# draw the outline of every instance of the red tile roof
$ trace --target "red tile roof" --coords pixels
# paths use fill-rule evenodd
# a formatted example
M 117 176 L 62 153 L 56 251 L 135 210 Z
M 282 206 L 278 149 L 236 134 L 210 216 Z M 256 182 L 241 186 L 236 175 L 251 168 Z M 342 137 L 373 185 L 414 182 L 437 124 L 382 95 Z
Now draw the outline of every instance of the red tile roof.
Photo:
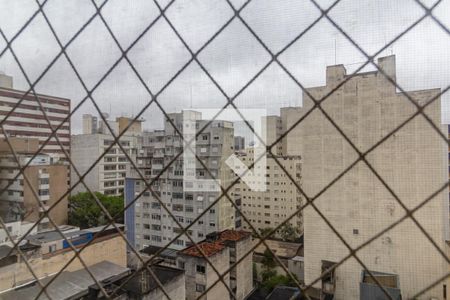
M 220 240 L 223 241 L 239 241 L 248 237 L 252 234 L 251 233 L 246 231 L 240 230 L 239 231 L 233 230 L 225 230 L 220 233 Z
M 197 244 L 198 246 L 207 257 L 211 256 L 222 251 L 225 247 L 222 243 L 218 242 L 202 242 Z M 181 253 L 185 254 L 186 255 L 199 257 L 203 257 L 203 255 L 198 249 L 198 248 L 193 245 L 181 251 Z
M 220 252 L 225 248 L 224 242 L 229 241 L 239 241 L 245 238 L 250 237 L 251 234 L 252 233 L 240 230 L 239 231 L 233 230 L 225 230 L 217 234 L 218 238 L 214 241 L 203 241 L 197 244 L 198 246 L 207 257 L 211 256 Z M 193 245 L 181 251 L 181 253 L 186 255 L 198 257 L 203 257 L 203 255 L 195 245 Z

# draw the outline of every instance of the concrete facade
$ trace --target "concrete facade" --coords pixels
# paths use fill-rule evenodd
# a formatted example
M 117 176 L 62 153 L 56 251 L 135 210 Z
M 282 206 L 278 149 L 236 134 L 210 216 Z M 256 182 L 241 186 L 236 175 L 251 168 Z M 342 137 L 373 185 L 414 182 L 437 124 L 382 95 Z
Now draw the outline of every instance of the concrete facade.
M 282 120 L 280 116 L 267 116 L 262 118 L 262 132 L 265 132 L 266 136 L 266 145 L 269 146 L 279 139 L 283 131 L 282 122 Z M 282 148 L 282 141 L 279 141 L 271 150 L 274 155 L 281 155 L 283 151 Z
M 92 116 L 91 114 L 83 114 L 82 119 L 83 126 L 83 130 L 82 133 L 85 134 L 94 134 L 98 132 L 98 120 L 96 116 Z
M 242 213 L 248 218 L 252 225 L 258 230 L 277 227 L 281 222 L 287 218 L 302 205 L 302 197 L 300 192 L 281 168 L 272 156 L 267 156 L 266 161 L 265 179 L 267 187 L 266 191 L 255 191 L 248 187 L 245 182 L 241 181 L 235 185 L 233 191 L 235 199 L 240 199 Z M 281 156 L 275 156 L 281 164 L 300 187 L 301 185 L 301 159 L 299 155 L 289 156 Z M 246 166 L 250 166 L 254 161 L 253 148 L 247 148 L 245 151 L 241 152 L 239 157 Z M 303 229 L 301 212 L 298 215 L 293 217 L 288 223 L 292 225 L 300 234 Z M 247 230 L 251 230 L 250 226 L 242 219 L 242 229 Z M 258 170 L 254 170 L 257 175 Z
M 136 170 L 130 170 L 127 177 L 127 185 L 125 195 L 126 203 L 130 203 L 136 195 L 141 195 L 134 206 L 134 215 L 126 213 L 126 223 L 134 227 L 127 229 L 135 235 L 129 239 L 134 239 L 136 247 L 140 249 L 150 245 L 157 246 L 163 246 L 176 237 L 180 231 L 177 224 L 156 199 L 155 195 L 161 199 L 183 226 L 187 226 L 208 206 L 219 196 L 220 190 L 203 191 L 199 189 L 192 191 L 190 184 L 198 179 L 204 180 L 213 179 L 195 157 L 190 162 L 189 174 L 192 181 L 185 179 L 186 168 L 183 155 L 179 156 L 163 174 L 159 174 L 175 156 L 183 150 L 183 141 L 166 119 L 164 130 L 143 133 L 137 157 L 137 165 L 142 175 L 149 180 L 154 180 L 153 187 L 155 194 L 145 191 L 146 185 L 138 176 Z M 197 139 L 195 148 L 197 154 L 215 178 L 220 180 L 220 184 L 224 189 L 232 181 L 234 175 L 224 161 L 233 153 L 234 141 L 232 123 L 224 121 L 214 120 L 202 133 Z M 223 197 L 188 231 L 194 241 L 202 241 L 208 233 L 234 228 L 234 210 L 228 200 Z M 183 129 L 183 117 L 189 118 L 192 126 L 202 128 L 208 121 L 202 120 L 199 112 L 185 111 L 181 113 L 173 113 L 168 115 L 181 132 Z M 191 244 L 190 240 L 183 234 L 171 244 L 169 248 L 182 249 Z
M 52 157 L 46 154 L 39 154 L 32 158 L 39 146 L 38 139 L 10 138 L 11 145 L 14 150 L 15 156 L 10 150 L 9 146 L 5 140 L 0 141 L 0 166 L 1 170 L 0 187 L 3 188 L 8 187 L 1 196 L 0 201 L 0 212 L 2 217 L 6 220 L 17 221 L 22 220 L 32 222 L 37 221 L 44 212 L 44 210 L 59 201 L 57 205 L 50 211 L 50 216 L 57 225 L 67 224 L 68 214 L 68 201 L 67 196 L 60 199 L 65 193 L 68 187 L 68 178 L 67 165 L 58 160 L 54 161 Z M 44 218 L 39 225 L 40 228 L 47 228 L 51 225 L 48 218 Z M 14 180 L 19 172 L 21 167 L 28 163 L 28 167 Z M 25 181 L 25 176 L 29 181 Z M 18 164 L 16 159 L 20 160 Z
M 106 195 L 121 195 L 124 191 L 126 171 L 130 164 L 127 158 L 116 143 L 101 159 L 87 175 L 84 181 L 93 192 L 100 192 Z M 102 134 L 83 134 L 79 135 L 73 135 L 71 140 L 72 144 L 72 153 L 71 158 L 73 162 L 80 174 L 84 174 L 114 141 L 112 135 Z M 132 159 L 136 157 L 137 137 L 131 136 L 121 136 L 120 143 Z M 73 190 L 73 194 L 86 191 L 85 187 L 80 182 Z M 72 169 L 71 176 L 71 183 L 75 185 L 79 179 L 76 173 Z
M 367 156 L 369 162 L 410 210 L 448 182 L 446 144 L 422 116 L 418 116 L 393 135 Z M 355 75 L 320 105 L 361 151 L 366 151 L 416 111 L 416 107 L 379 72 L 369 72 Z M 314 202 L 351 247 L 356 247 L 402 217 L 405 212 L 391 195 L 364 163 L 360 162 Z M 370 270 L 398 276 L 402 297 L 406 300 L 448 272 L 448 264 L 411 220 L 406 220 L 361 250 L 357 254 Z M 313 196 L 354 162 L 359 157 L 348 143 L 319 110 L 315 110 L 298 125 L 283 141 L 283 149 L 287 155 L 303 155 L 303 186 L 308 196 Z M 307 285 L 320 276 L 321 272 L 346 256 L 349 251 L 321 218 L 310 206 L 304 210 L 305 281 Z M 443 190 L 414 215 L 440 248 L 448 255 L 449 202 L 447 190 Z M 352 257 L 337 268 L 331 279 L 317 283 L 313 286 L 334 292 L 336 299 L 360 299 L 360 284 L 363 267 Z M 343 65 L 327 67 L 326 76 L 326 86 L 309 88 L 308 92 L 315 98 L 320 99 L 348 77 Z M 286 108 L 281 111 L 284 131 L 301 118 L 315 103 L 304 92 L 302 108 Z M 439 89 L 407 92 L 420 106 L 439 94 Z M 395 56 L 379 58 L 378 64 L 386 74 L 395 80 L 396 76 Z M 418 299 L 443 299 L 443 290 L 450 286 L 447 279 L 424 294 Z M 438 128 L 441 123 L 440 99 L 426 107 L 425 112 Z
M 192 300 L 197 299 L 201 294 L 218 280 L 218 275 L 211 266 L 212 264 L 220 275 L 225 273 L 235 262 L 243 257 L 251 249 L 252 245 L 250 232 L 230 230 L 226 230 L 219 233 L 211 233 L 206 239 L 198 244 L 208 259 L 212 263 L 210 265 L 199 250 L 194 246 L 190 247 L 178 252 L 178 264 L 185 270 L 186 284 L 186 300 Z M 236 300 L 242 300 L 246 298 L 253 289 L 252 255 L 249 254 L 235 267 L 230 270 L 223 278 L 223 282 L 220 281 L 212 287 L 202 299 L 234 299 L 227 288 L 224 283 L 234 292 Z
M 42 112 L 38 99 L 45 110 L 51 126 L 55 127 L 60 126 L 56 132 L 56 134 L 64 150 L 70 154 L 70 118 L 68 118 L 70 111 L 70 100 L 68 99 L 38 94 L 29 93 L 26 96 L 24 91 L 13 89 L 12 80 L 9 76 L 1 75 L 0 80 L 0 120 L 2 120 L 9 114 L 8 118 L 3 124 L 5 132 L 0 134 L 1 138 L 5 133 L 12 137 L 35 138 L 39 140 L 39 143 L 43 148 L 41 153 L 50 155 L 61 160 L 66 160 L 64 153 L 56 139 L 53 137 L 43 146 L 44 143 L 50 137 L 52 130 Z M 18 103 L 23 97 L 21 103 L 16 107 Z M 15 107 L 13 112 L 10 111 Z

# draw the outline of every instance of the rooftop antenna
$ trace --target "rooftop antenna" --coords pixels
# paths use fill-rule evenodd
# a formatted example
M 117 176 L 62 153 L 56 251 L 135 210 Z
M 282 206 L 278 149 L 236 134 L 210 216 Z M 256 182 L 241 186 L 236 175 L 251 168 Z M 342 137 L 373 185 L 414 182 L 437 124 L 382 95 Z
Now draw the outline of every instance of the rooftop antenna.
M 192 110 L 192 91 L 193 93 L 192 88 L 193 84 L 192 79 L 191 77 L 190 88 L 190 107 Z
M 334 44 L 334 53 L 335 63 L 334 63 L 336 66 L 337 62 L 337 42 L 335 37 Z

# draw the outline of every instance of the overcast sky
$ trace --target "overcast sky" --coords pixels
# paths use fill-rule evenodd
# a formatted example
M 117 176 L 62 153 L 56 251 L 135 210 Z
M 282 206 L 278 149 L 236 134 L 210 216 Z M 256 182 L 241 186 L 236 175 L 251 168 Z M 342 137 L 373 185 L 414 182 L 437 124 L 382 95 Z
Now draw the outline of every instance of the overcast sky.
M 428 18 L 381 54 L 395 54 L 397 61 L 397 81 L 405 89 L 444 88 L 450 84 L 450 37 Z M 367 53 L 373 54 L 425 13 L 414 0 L 342 0 L 329 14 Z M 366 58 L 324 18 L 280 56 L 280 60 L 305 87 L 325 84 L 325 66 L 344 63 L 349 73 L 359 67 Z M 197 57 L 229 96 L 233 95 L 270 60 L 270 56 L 237 18 Z M 280 50 L 319 16 L 321 12 L 308 0 L 254 0 L 242 11 L 242 16 L 273 52 Z M 152 91 L 156 93 L 190 59 L 190 55 L 162 17 L 130 51 L 128 56 Z M 225 0 L 177 0 L 167 11 L 167 15 L 192 50 L 196 51 L 234 14 Z M 88 87 L 92 88 L 113 63 L 119 58 L 120 52 L 99 18 L 95 19 L 68 48 L 68 53 Z M 113 116 L 133 116 L 149 101 L 149 96 L 128 64 L 124 59 L 94 92 L 93 96 L 101 108 Z M 197 64 L 193 61 L 161 95 L 159 101 L 168 112 L 178 111 L 183 108 L 216 108 L 225 105 L 225 99 Z M 279 66 L 272 64 L 256 81 L 237 98 L 235 103 L 241 108 L 266 108 L 270 114 L 279 114 L 279 107 L 301 105 L 301 91 Z M 158 15 L 158 7 L 150 0 L 109 0 L 101 11 L 123 48 L 127 48 L 136 38 Z M 40 13 L 11 46 L 33 82 L 58 53 L 59 47 Z M 62 42 L 66 43 L 96 10 L 90 0 L 48 0 L 43 8 Z M 37 92 L 70 98 L 74 108 L 86 94 L 65 58 L 61 57 L 36 86 Z M 35 0 L 0 0 L 0 27 L 10 40 L 37 8 Z M 13 76 L 15 88 L 25 90 L 29 88 L 10 52 L 6 52 L 0 59 L 0 71 Z M 146 129 L 162 127 L 161 111 L 153 104 L 144 114 Z M 85 103 L 72 118 L 73 133 L 81 132 L 81 114 L 97 112 L 91 103 Z M 435 15 L 450 28 L 450 0 L 444 0 L 435 11 Z M 443 98 L 443 123 L 450 122 L 450 97 Z M 320 5 L 325 8 L 331 4 L 331 0 L 320 0 Z M 0 38 L 0 52 L 5 46 L 5 41 Z M 237 8 L 245 1 L 232 1 Z M 158 0 L 163 7 L 168 1 Z M 434 1 L 422 1 L 430 6 Z M 364 70 L 374 70 L 372 66 Z

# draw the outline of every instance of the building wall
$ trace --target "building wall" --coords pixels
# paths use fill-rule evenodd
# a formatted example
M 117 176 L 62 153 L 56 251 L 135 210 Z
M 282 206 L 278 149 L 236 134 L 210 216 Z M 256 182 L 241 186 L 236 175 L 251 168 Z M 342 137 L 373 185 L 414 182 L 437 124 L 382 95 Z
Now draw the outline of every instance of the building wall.
M 25 171 L 25 176 L 30 180 L 31 186 L 24 182 L 24 200 L 25 214 L 24 221 L 35 222 L 41 217 L 42 210 L 37 201 L 38 200 L 47 208 L 51 207 L 54 203 L 59 202 L 50 212 L 49 215 L 56 225 L 62 225 L 67 224 L 68 214 L 68 196 L 66 195 L 59 201 L 62 196 L 67 192 L 67 184 L 68 180 L 67 175 L 67 166 L 63 165 L 51 165 L 37 166 L 29 166 Z M 50 193 L 47 197 L 39 195 L 39 191 L 43 191 L 46 190 Z M 45 178 L 49 180 L 49 184 L 41 184 L 40 180 Z M 33 190 L 37 193 L 40 198 L 36 199 Z
M 210 265 L 206 261 L 204 258 L 184 255 L 178 258 L 184 263 L 185 276 L 186 300 L 192 300 L 197 299 L 201 293 L 196 291 L 196 284 L 204 285 L 206 289 L 218 279 L 217 275 Z M 222 251 L 208 257 L 210 261 L 218 271 L 221 274 L 227 270 L 229 266 L 230 255 L 229 248 L 225 247 Z M 221 281 L 212 288 L 208 292 L 205 297 L 200 299 L 231 299 L 228 290 Z M 196 267 L 198 265 L 205 266 L 205 274 L 198 273 Z M 224 283 L 229 283 L 229 272 L 224 278 Z
M 24 96 L 25 92 L 8 88 L 0 88 L 0 120 L 2 120 L 21 99 L 24 98 L 20 105 L 10 115 L 7 120 L 3 125 L 5 130 L 10 136 L 24 137 L 31 138 L 29 137 L 37 138 L 41 145 L 47 140 L 51 133 L 51 129 L 46 120 L 35 97 L 32 93 Z M 46 110 L 46 113 L 52 126 L 59 126 L 67 117 L 70 112 L 70 99 L 60 98 L 38 94 L 37 96 L 40 100 L 42 105 Z M 57 135 L 65 150 L 70 153 L 70 118 L 57 130 Z M 52 138 L 44 147 L 42 153 L 52 154 L 61 159 L 65 160 L 64 154 L 55 138 Z
M 41 210 L 39 203 L 48 208 L 54 203 L 67 191 L 68 185 L 68 176 L 67 165 L 57 160 L 56 162 L 48 154 L 37 154 L 30 163 L 30 160 L 38 149 L 39 141 L 35 139 L 11 138 L 10 142 L 15 152 L 16 157 L 12 154 L 6 141 L 0 141 L 0 169 L 1 176 L 0 183 L 0 187 L 4 188 L 8 187 L 5 192 L 1 195 L 0 204 L 0 209 L 2 217 L 6 220 L 25 220 L 33 222 L 38 220 Z M 50 212 L 58 226 L 67 223 L 67 197 L 64 197 L 56 207 Z M 19 168 L 24 166 L 29 164 L 24 173 L 32 185 L 29 186 L 23 175 L 19 173 Z M 49 226 L 48 219 L 44 219 L 40 224 L 40 228 Z M 36 191 L 38 199 L 33 194 L 31 187 Z
M 124 191 L 126 171 L 130 164 L 125 155 L 118 145 L 114 145 L 100 160 L 87 175 L 84 181 L 93 192 L 97 191 L 109 195 L 122 195 Z M 113 142 L 113 135 L 103 134 L 82 134 L 82 135 L 72 135 L 72 154 L 71 158 L 81 175 L 87 171 Z M 124 148 L 128 153 L 133 160 L 136 154 L 137 137 L 127 136 L 123 136 L 119 139 Z M 83 192 L 86 191 L 84 185 L 79 184 L 73 189 L 73 193 Z M 73 169 L 71 174 L 72 178 L 71 181 L 74 185 L 79 179 Z
M 84 174 L 100 155 L 100 147 L 98 139 L 98 135 L 92 135 L 85 134 L 81 135 L 75 135 L 71 136 L 71 145 L 72 147 L 71 158 L 77 169 L 80 174 Z M 85 177 L 84 181 L 88 187 L 94 191 L 99 191 L 99 168 L 97 164 Z M 71 183 L 73 187 L 80 179 L 72 167 L 71 174 Z M 81 182 L 72 189 L 72 195 L 86 190 Z
M 165 290 L 171 299 L 186 299 L 185 278 L 184 274 L 177 276 L 172 280 L 164 284 Z M 143 296 L 141 299 L 144 300 L 163 300 L 168 299 L 160 288 L 156 288 L 156 289 L 152 291 L 148 294 Z
M 267 187 L 266 191 L 255 191 L 248 187 L 245 182 L 241 181 L 236 185 L 233 192 L 241 197 L 241 211 L 250 221 L 252 225 L 259 230 L 270 228 L 274 228 L 287 218 L 301 206 L 302 202 L 302 197 L 300 192 L 285 173 L 279 166 L 273 157 L 268 156 L 266 159 L 266 181 Z M 301 160 L 300 156 L 278 156 L 277 158 L 297 184 L 301 186 Z M 298 229 L 299 233 L 303 230 L 301 212 L 298 216 L 294 216 L 288 223 Z M 241 161 L 248 166 L 253 163 L 253 149 L 246 149 L 247 155 L 240 157 Z M 243 230 L 251 230 L 250 226 L 242 219 Z M 259 172 L 256 168 L 255 172 Z
M 378 148 L 368 155 L 367 159 L 392 188 L 408 208 L 413 208 L 443 185 L 448 179 L 446 163 L 446 144 L 422 117 L 417 117 L 402 129 L 390 137 Z M 415 107 L 378 72 L 370 72 L 355 76 L 321 105 L 362 152 L 366 151 L 398 125 L 416 111 Z M 356 247 L 404 215 L 404 211 L 364 163 L 360 163 L 355 166 L 332 187 L 314 202 L 351 247 Z M 402 295 L 406 300 L 436 279 L 448 272 L 448 265 L 412 221 L 407 220 L 358 252 L 358 256 L 370 270 L 395 274 L 399 276 Z M 285 150 L 287 154 L 301 154 L 303 161 L 303 186 L 308 195 L 314 195 L 357 159 L 356 153 L 317 109 L 307 117 L 287 137 Z M 304 210 L 305 283 L 308 284 L 320 276 L 322 260 L 337 262 L 348 254 L 348 250 L 313 209 L 309 207 Z M 448 230 L 448 191 L 443 191 L 414 215 L 443 251 L 448 252 L 446 242 Z M 352 258 L 336 269 L 336 299 L 359 299 L 359 284 L 362 267 Z M 327 67 L 327 86 L 307 89 L 316 99 L 320 99 L 345 78 L 345 68 L 341 66 Z M 313 101 L 304 93 L 302 108 L 282 110 L 285 128 L 290 126 L 313 106 Z M 421 105 L 439 93 L 438 89 L 407 92 Z M 428 116 L 440 127 L 440 101 L 436 101 L 425 109 Z M 395 58 L 391 56 L 378 61 L 380 66 L 395 79 Z M 450 287 L 448 282 L 442 282 L 419 299 L 442 298 L 443 283 Z M 321 288 L 320 280 L 315 286 Z
M 128 207 L 125 212 L 125 216 L 126 234 L 127 238 L 131 245 L 135 246 L 136 229 L 135 226 L 135 203 L 134 203 Z M 130 178 L 126 178 L 125 187 L 125 192 L 124 196 L 125 198 L 124 202 L 126 206 L 133 201 L 136 196 L 135 193 L 135 179 Z
M 140 120 L 133 122 L 126 132 L 127 135 L 134 135 L 141 134 L 142 132 L 142 123 Z M 122 133 L 127 127 L 133 119 L 132 118 L 124 117 L 118 117 L 116 120 L 117 124 L 118 122 L 119 133 Z
M 179 222 L 185 227 L 189 224 L 219 196 L 220 190 L 206 191 L 187 191 L 186 184 L 184 158 L 182 154 L 162 175 L 161 171 L 177 154 L 183 150 L 183 140 L 175 133 L 171 124 L 166 120 L 165 129 L 156 131 L 143 133 L 137 157 L 137 165 L 143 175 L 150 180 L 154 180 L 153 189 L 160 199 L 172 212 Z M 136 242 L 137 248 L 142 248 L 147 245 L 162 246 L 173 240 L 180 230 L 177 224 L 159 203 L 156 197 L 146 190 L 136 203 L 135 211 L 136 231 Z M 204 130 L 197 140 L 196 149 L 198 155 L 209 169 L 221 181 L 221 186 L 225 188 L 232 180 L 234 176 L 229 167 L 225 166 L 225 159 L 233 153 L 234 143 L 233 128 L 231 123 L 223 121 L 215 121 Z M 223 196 L 212 209 L 205 213 L 199 221 L 190 228 L 190 233 L 194 241 L 199 241 L 204 239 L 208 233 L 234 228 L 234 211 L 229 200 Z M 200 129 L 209 121 L 201 119 L 201 114 L 193 111 L 185 111 L 181 113 L 173 113 L 168 115 L 181 131 L 184 116 Z M 147 187 L 134 170 L 129 169 L 128 178 L 136 178 L 134 184 L 135 193 L 140 193 Z M 195 168 L 190 169 L 195 173 L 196 179 L 211 179 L 208 173 L 199 162 L 195 161 Z M 169 246 L 174 249 L 182 249 L 191 244 L 186 236 L 182 235 Z
M 265 116 L 267 117 L 263 117 L 262 124 L 262 129 L 264 133 L 265 131 L 266 137 L 266 145 L 269 146 L 275 142 L 281 135 L 282 131 L 282 120 L 280 116 Z M 281 155 L 282 153 L 282 143 L 280 140 L 271 150 L 274 155 Z
M 120 236 L 116 236 L 90 245 L 82 251 L 80 256 L 87 266 L 90 266 L 105 260 L 109 261 L 123 267 L 126 267 L 126 245 L 124 240 Z M 35 255 L 30 258 L 28 262 L 38 278 L 40 278 L 51 275 L 59 271 L 73 256 L 73 252 L 69 250 L 56 254 L 43 257 L 39 255 Z M 0 291 L 14 287 L 34 279 L 25 263 L 21 262 L 19 257 L 19 263 L 14 264 L 0 268 Z M 74 271 L 84 268 L 79 259 L 74 259 L 66 269 L 68 271 Z
M 236 271 L 232 271 L 231 274 L 235 273 L 234 277 L 236 278 L 236 286 L 237 288 L 235 294 L 237 300 L 241 300 L 245 298 L 253 289 L 253 272 L 252 263 L 253 265 L 252 253 L 250 253 L 233 269 Z M 229 263 L 233 263 L 241 258 L 248 253 L 252 246 L 252 239 L 250 236 L 246 238 L 237 242 L 236 241 L 235 254 L 235 260 L 231 259 Z

